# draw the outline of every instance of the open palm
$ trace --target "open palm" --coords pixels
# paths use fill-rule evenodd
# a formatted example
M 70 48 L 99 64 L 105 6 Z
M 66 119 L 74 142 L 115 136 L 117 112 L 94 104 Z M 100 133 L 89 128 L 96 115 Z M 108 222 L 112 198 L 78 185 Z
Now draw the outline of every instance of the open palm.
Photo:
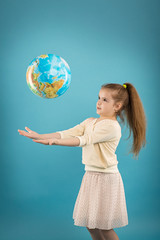
M 18 129 L 19 134 L 32 139 L 40 139 L 40 134 L 37 133 L 33 131 L 27 127 L 24 128 L 28 131 L 27 132 L 23 130 Z

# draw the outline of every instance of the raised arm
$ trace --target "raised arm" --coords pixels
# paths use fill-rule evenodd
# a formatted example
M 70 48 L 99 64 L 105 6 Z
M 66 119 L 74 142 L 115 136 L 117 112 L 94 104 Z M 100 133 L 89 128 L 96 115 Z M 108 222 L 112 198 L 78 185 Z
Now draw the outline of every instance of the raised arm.
M 28 131 L 27 132 L 23 130 L 18 129 L 19 134 L 29 138 L 34 139 L 44 140 L 50 138 L 55 138 L 60 139 L 61 137 L 62 136 L 58 133 L 42 134 L 38 134 L 37 132 L 33 131 L 27 127 L 24 128 Z
M 33 139 L 34 142 L 40 143 L 46 145 L 57 145 L 66 146 L 75 147 L 73 146 L 77 147 L 76 146 L 80 147 L 80 140 L 76 137 L 71 137 L 73 138 L 58 139 L 54 138 L 46 139 L 41 140 L 43 139 Z
M 45 134 L 40 134 L 39 139 L 46 139 L 55 138 L 59 139 L 66 138 L 70 138 L 76 136 L 76 135 L 81 136 L 83 135 L 85 127 L 85 124 L 88 119 L 85 120 L 79 124 L 78 124 L 75 126 L 69 129 L 61 131 L 53 132 L 55 133 Z
M 84 133 L 86 124 L 94 118 L 88 118 L 86 119 L 80 123 L 73 127 L 69 129 L 61 131 L 59 131 L 55 132 L 60 134 L 62 139 L 67 138 L 71 138 L 77 136 L 82 136 Z
M 61 139 L 61 137 L 60 133 L 56 132 L 52 133 L 46 134 L 38 134 L 40 135 L 39 138 L 40 139 L 45 139 L 54 138 Z
M 25 130 L 20 130 L 18 129 L 19 134 L 27 137 L 33 139 L 37 139 L 42 140 L 54 138 L 58 139 L 69 138 L 74 137 L 78 135 L 78 136 L 82 136 L 84 133 L 85 128 L 85 124 L 93 119 L 94 118 L 88 118 L 79 124 L 69 129 L 61 131 L 53 132 L 55 133 L 42 134 L 38 134 L 38 133 L 33 131 L 27 127 L 24 128 L 29 132 L 23 131 Z

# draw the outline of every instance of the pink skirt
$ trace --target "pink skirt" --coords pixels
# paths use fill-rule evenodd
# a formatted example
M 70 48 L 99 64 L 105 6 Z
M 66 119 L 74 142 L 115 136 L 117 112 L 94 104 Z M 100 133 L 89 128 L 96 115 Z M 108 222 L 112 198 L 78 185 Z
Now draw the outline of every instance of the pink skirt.
M 107 230 L 122 227 L 128 225 L 128 218 L 126 202 L 123 181 L 120 172 L 116 173 L 106 173 L 91 171 L 86 171 L 83 177 L 78 195 L 75 204 L 73 213 L 74 225 L 80 226 L 87 227 L 91 229 L 97 228 Z

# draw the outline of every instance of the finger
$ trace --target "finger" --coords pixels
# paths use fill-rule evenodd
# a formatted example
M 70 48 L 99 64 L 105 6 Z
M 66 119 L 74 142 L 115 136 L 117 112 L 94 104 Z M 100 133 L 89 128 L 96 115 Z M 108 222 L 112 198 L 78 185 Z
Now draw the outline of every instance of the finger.
M 21 132 L 23 130 L 18 129 L 18 132 Z
M 23 131 L 19 131 L 19 134 L 26 137 L 31 138 L 32 138 L 30 135 L 30 133 Z
M 18 130 L 18 131 L 21 135 L 23 132 L 23 130 Z
M 48 141 L 44 140 L 40 140 L 32 139 L 33 141 L 39 143 L 43 144 L 48 145 Z
M 32 139 L 32 141 L 39 143 L 41 143 L 41 142 L 35 139 Z
M 29 132 L 32 130 L 27 127 L 24 128 Z
M 41 140 L 33 139 L 33 141 L 45 143 L 47 141 L 45 140 Z
M 26 136 L 27 135 L 29 134 L 25 131 L 21 130 L 19 130 L 19 133 Z

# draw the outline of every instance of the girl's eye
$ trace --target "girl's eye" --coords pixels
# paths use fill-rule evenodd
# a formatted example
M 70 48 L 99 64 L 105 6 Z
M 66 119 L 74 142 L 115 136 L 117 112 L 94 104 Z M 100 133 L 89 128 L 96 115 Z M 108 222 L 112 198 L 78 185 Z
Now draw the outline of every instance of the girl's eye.
M 105 98 L 104 101 L 107 101 Z M 99 96 L 98 99 L 100 99 Z

